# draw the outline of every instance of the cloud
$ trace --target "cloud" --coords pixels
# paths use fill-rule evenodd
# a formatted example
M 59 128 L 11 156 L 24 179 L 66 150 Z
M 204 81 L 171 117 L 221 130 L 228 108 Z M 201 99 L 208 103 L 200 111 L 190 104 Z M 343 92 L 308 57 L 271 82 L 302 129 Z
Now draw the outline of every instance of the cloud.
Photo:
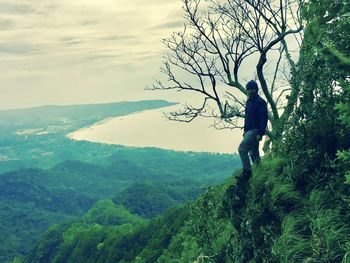
M 0 43 L 0 53 L 4 53 L 21 54 L 32 53 L 36 53 L 40 50 L 39 49 L 31 44 L 17 43 Z
M 39 90 L 45 90 L 42 96 L 39 91 L 37 101 L 42 100 L 44 105 L 49 93 L 56 94 L 54 98 L 61 101 L 66 99 L 62 94 L 71 92 L 68 83 L 81 83 L 75 86 L 76 92 L 84 93 L 87 87 L 97 92 L 90 99 L 112 97 L 113 92 L 128 99 L 138 93 L 143 94 L 143 89 L 159 71 L 161 56 L 165 49 L 161 41 L 183 25 L 180 0 L 156 1 L 136 0 L 101 0 L 97 1 L 85 0 L 58 0 L 54 2 L 38 0 L 13 0 L 6 2 L 0 0 L 0 56 L 2 73 L 0 77 L 1 86 L 0 93 L 4 87 L 12 87 L 11 90 L 17 89 L 21 92 L 3 99 L 13 104 L 25 102 L 25 97 L 32 98 L 30 94 L 33 87 Z
M 9 19 L 1 19 L 0 17 L 0 30 L 7 30 L 13 28 L 15 24 L 13 20 Z
M 93 61 L 100 60 L 113 59 L 117 59 L 121 57 L 120 55 L 116 55 L 106 54 L 100 53 L 102 54 L 96 54 L 90 55 L 82 59 L 84 61 L 90 62 Z
M 82 40 L 78 38 L 74 37 L 65 37 L 58 39 L 58 41 L 63 43 L 61 44 L 64 46 L 69 46 L 78 45 L 82 43 Z
M 91 21 L 86 21 L 82 22 L 82 25 L 85 26 L 95 25 L 99 23 L 98 21 L 90 20 Z
M 120 41 L 131 40 L 135 40 L 139 38 L 135 35 L 111 35 L 109 36 L 100 38 L 100 40 L 115 41 L 113 40 Z
M 151 28 L 152 29 L 175 29 L 173 30 L 183 28 L 184 24 L 184 20 L 182 19 L 180 20 L 171 21 L 161 24 L 160 24 Z
M 35 12 L 35 11 L 30 5 L 26 4 L 20 4 L 6 3 L 2 1 L 0 1 L 0 7 L 1 13 L 21 14 L 25 14 Z

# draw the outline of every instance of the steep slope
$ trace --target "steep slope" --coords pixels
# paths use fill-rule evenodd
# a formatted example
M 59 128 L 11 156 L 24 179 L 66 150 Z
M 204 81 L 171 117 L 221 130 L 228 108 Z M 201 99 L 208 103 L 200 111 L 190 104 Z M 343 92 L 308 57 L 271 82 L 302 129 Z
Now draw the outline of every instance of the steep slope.
M 152 220 L 146 224 L 134 224 L 126 230 L 128 225 L 114 226 L 100 224 L 92 226 L 90 221 L 88 233 L 75 232 L 71 238 L 76 240 L 74 249 L 62 251 L 63 239 L 67 230 L 57 229 L 50 234 L 60 238 L 54 240 L 48 235 L 24 262 L 197 262 L 343 262 L 347 262 L 350 251 L 350 229 L 348 222 L 350 215 L 347 201 L 341 198 L 344 192 L 335 195 L 333 191 L 337 182 L 331 180 L 326 184 L 306 193 L 296 188 L 292 178 L 296 171 L 292 170 L 287 159 L 274 159 L 265 159 L 259 166 L 254 168 L 254 175 L 251 179 L 247 188 L 246 200 L 237 200 L 233 190 L 234 180 L 230 179 L 226 184 L 208 188 L 197 200 L 183 207 L 169 210 L 164 216 Z M 48 250 L 52 252 L 51 256 L 43 260 L 37 256 Z M 57 260 L 64 256 L 65 261 Z M 86 255 L 81 251 L 89 251 Z M 88 238 L 94 235 L 94 239 Z

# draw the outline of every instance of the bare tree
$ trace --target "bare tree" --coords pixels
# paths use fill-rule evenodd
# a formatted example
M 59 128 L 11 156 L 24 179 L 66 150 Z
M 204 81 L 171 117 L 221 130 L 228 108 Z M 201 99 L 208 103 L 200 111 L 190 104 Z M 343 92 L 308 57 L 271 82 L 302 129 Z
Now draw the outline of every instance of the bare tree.
M 281 125 L 280 121 L 290 115 L 297 101 L 299 90 L 288 85 L 289 73 L 295 72 L 295 63 L 292 58 L 286 39 L 288 35 L 295 36 L 303 30 L 300 15 L 300 0 L 205 0 L 183 0 L 183 8 L 188 22 L 182 32 L 174 33 L 170 38 L 163 40 L 169 51 L 165 58 L 164 65 L 160 70 L 168 77 L 168 81 L 165 85 L 160 81 L 148 89 L 187 91 L 195 92 L 204 96 L 200 106 L 184 105 L 184 108 L 167 114 L 169 119 L 188 122 L 199 116 L 206 117 L 214 117 L 221 123 L 215 127 L 239 128 L 239 119 L 244 117 L 245 91 L 240 72 L 243 63 L 249 60 L 255 61 L 255 69 L 251 72 L 256 75 L 260 84 L 262 92 L 269 105 L 269 113 L 270 129 L 266 132 L 272 140 L 275 130 Z M 277 58 L 268 63 L 268 55 L 277 54 Z M 287 79 L 287 84 L 281 85 L 282 75 Z M 284 110 L 281 116 L 281 108 Z

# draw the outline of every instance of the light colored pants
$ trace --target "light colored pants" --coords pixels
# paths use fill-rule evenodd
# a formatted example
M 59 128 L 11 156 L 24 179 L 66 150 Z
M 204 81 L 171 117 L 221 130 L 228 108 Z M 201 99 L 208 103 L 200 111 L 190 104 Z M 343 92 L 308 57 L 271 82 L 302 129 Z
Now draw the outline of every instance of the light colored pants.
M 245 134 L 241 143 L 240 144 L 238 149 L 244 170 L 249 171 L 247 170 L 251 170 L 251 166 L 249 156 L 249 154 L 254 164 L 260 162 L 259 149 L 259 142 L 256 137 L 257 137 L 257 130 L 250 130 L 245 133 Z

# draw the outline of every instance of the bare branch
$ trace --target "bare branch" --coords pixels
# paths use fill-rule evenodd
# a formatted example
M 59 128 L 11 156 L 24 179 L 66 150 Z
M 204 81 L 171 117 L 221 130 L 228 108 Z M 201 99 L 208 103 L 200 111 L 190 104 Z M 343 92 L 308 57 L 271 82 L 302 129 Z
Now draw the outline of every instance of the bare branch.
M 190 105 L 186 104 L 185 104 L 183 109 L 177 111 L 165 113 L 165 115 L 168 119 L 176 121 L 185 122 L 189 123 L 189 122 L 193 121 L 196 117 L 200 116 L 204 116 L 208 100 L 210 100 L 210 98 L 205 98 L 203 104 L 199 107 L 194 107 Z
M 184 109 L 167 115 L 170 119 L 188 122 L 199 116 L 215 118 L 217 123 L 224 123 L 223 126 L 238 127 L 239 120 L 244 117 L 245 103 L 244 99 L 246 91 L 241 82 L 242 76 L 241 68 L 255 59 L 255 67 L 250 74 L 258 77 L 263 95 L 269 104 L 269 119 L 271 123 L 270 136 L 280 118 L 280 109 L 285 101 L 281 99 L 286 93 L 291 92 L 287 104 L 291 110 L 299 91 L 292 90 L 288 87 L 283 88 L 284 81 L 288 80 L 287 75 L 283 75 L 284 66 L 289 65 L 285 72 L 295 71 L 295 63 L 292 58 L 286 38 L 289 35 L 296 35 L 302 31 L 298 0 L 239 0 L 183 0 L 183 8 L 187 22 L 183 32 L 175 33 L 163 42 L 169 50 L 161 71 L 167 78 L 168 82 L 164 84 L 158 80 L 150 89 L 185 91 L 195 92 L 203 97 L 203 103 L 199 108 L 186 104 Z M 270 56 L 279 50 L 277 58 L 266 62 L 274 56 Z M 177 72 L 181 72 L 181 76 Z

